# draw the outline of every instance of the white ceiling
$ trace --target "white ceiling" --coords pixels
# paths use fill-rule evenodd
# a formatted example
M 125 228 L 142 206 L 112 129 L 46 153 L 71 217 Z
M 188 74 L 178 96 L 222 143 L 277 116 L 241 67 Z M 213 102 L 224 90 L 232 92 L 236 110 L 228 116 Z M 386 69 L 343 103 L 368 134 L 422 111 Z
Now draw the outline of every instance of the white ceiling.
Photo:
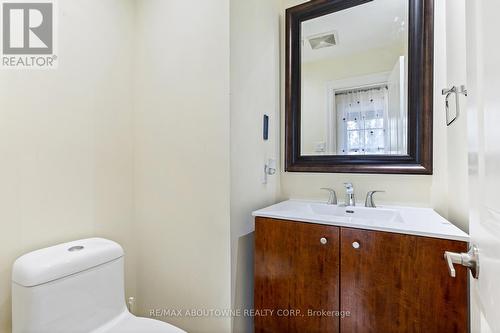
M 402 46 L 407 35 L 408 0 L 374 0 L 374 1 L 307 21 L 302 23 L 302 62 L 310 62 L 358 53 L 364 50 L 379 48 L 400 43 Z M 336 46 L 312 50 L 308 41 L 308 37 L 329 32 L 336 31 L 338 38 Z

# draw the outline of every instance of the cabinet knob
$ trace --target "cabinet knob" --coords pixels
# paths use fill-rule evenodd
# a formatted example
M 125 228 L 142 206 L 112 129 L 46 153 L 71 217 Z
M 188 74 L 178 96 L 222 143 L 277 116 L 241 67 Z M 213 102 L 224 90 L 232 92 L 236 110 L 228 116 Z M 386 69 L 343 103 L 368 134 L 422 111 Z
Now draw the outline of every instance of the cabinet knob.
M 356 241 L 352 243 L 352 247 L 355 249 L 359 249 L 360 247 L 360 243 Z
M 328 241 L 327 238 L 323 237 L 320 239 L 320 243 L 324 245 L 327 244 Z

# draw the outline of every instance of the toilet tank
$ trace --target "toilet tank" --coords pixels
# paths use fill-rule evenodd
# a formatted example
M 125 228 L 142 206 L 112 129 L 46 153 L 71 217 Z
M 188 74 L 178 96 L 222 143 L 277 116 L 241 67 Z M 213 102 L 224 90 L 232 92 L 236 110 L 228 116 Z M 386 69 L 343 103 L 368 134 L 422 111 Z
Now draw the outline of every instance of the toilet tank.
M 89 332 L 101 326 L 122 313 L 126 310 L 124 298 L 124 253 L 120 245 L 112 241 L 99 238 L 92 238 L 57 245 L 32 252 L 22 256 L 14 262 L 12 277 L 12 323 L 13 333 L 70 333 Z

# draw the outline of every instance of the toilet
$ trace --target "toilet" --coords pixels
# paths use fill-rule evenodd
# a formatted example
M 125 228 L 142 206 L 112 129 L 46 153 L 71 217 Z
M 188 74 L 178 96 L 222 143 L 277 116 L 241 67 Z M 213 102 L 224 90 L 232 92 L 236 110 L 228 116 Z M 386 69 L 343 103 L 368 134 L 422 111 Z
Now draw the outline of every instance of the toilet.
M 130 313 L 126 307 L 124 293 L 124 251 L 120 245 L 112 241 L 100 238 L 92 238 L 62 244 L 35 251 L 22 256 L 14 262 L 12 277 L 12 333 L 19 333 L 160 333 L 181 333 L 185 331 L 167 323 L 151 319 L 137 317 Z

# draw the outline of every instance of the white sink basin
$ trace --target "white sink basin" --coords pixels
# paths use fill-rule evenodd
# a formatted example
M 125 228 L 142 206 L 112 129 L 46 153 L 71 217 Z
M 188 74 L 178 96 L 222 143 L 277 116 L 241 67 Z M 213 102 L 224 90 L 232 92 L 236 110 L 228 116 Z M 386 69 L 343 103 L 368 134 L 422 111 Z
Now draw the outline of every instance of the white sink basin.
M 313 214 L 331 216 L 342 218 L 346 218 L 349 222 L 355 219 L 363 219 L 367 222 L 379 223 L 388 222 L 403 222 L 398 211 L 393 209 L 388 209 L 382 208 L 376 209 L 361 207 L 352 207 L 338 206 L 314 203 L 309 204 Z
M 253 216 L 265 217 L 279 219 L 356 228 L 400 233 L 455 240 L 468 241 L 470 237 L 430 208 L 419 208 L 396 206 L 386 206 L 378 208 L 372 208 L 330 205 L 324 203 L 294 200 L 290 200 L 253 212 Z

